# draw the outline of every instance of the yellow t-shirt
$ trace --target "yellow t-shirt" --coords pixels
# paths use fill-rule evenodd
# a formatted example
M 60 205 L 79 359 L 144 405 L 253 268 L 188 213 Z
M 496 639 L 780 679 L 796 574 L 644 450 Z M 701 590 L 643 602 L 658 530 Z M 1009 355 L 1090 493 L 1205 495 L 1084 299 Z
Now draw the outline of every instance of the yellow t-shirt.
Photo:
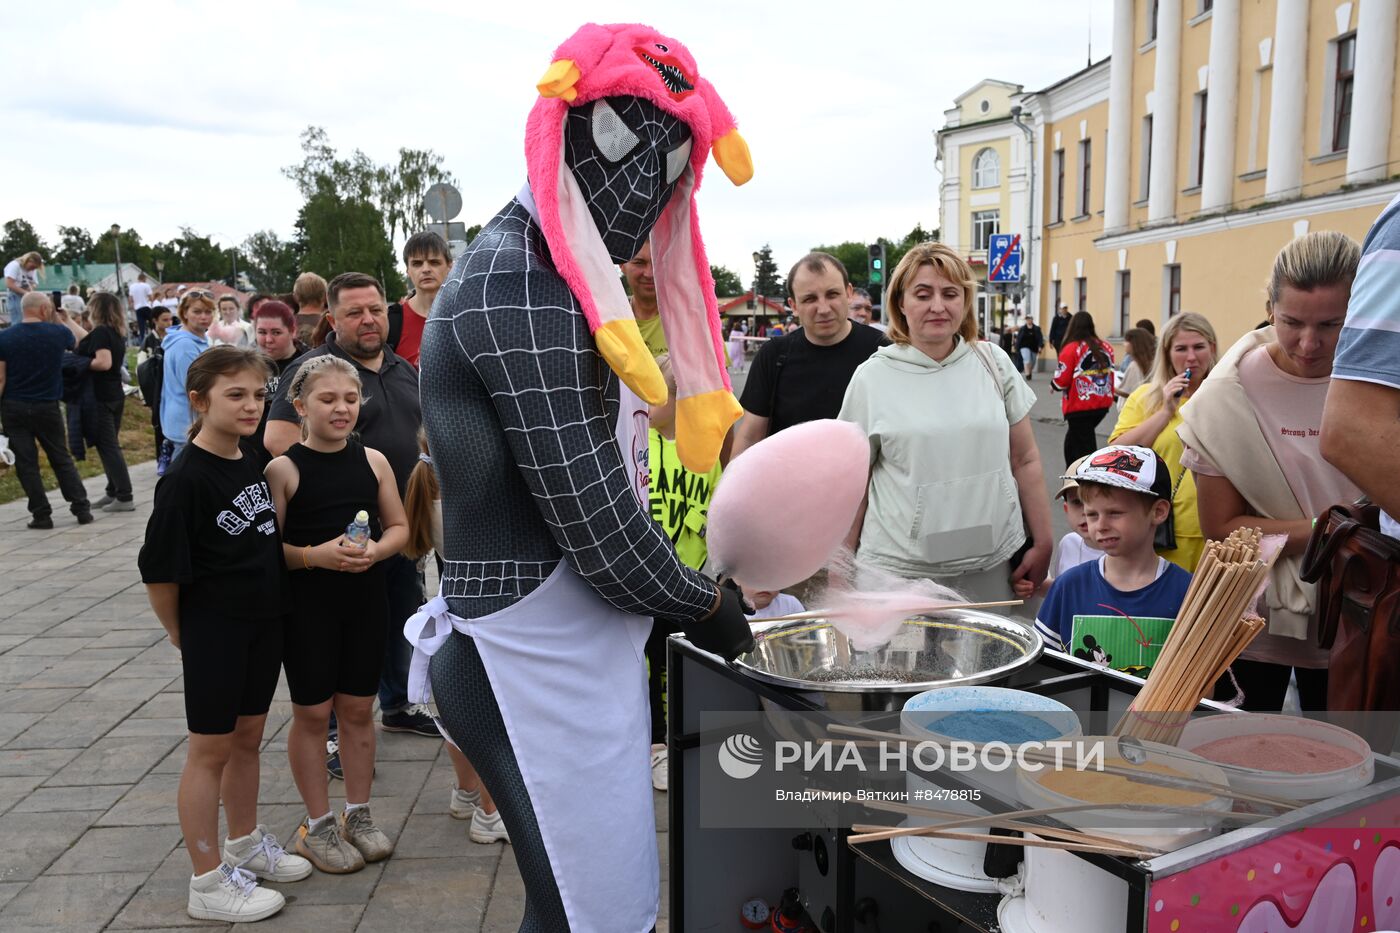
M 668 345 L 659 314 L 648 319 L 637 318 L 636 322 L 643 340 L 648 349 L 654 357 L 668 352 Z
M 1204 549 L 1204 540 L 1197 509 L 1197 493 L 1193 475 L 1181 466 L 1184 445 L 1176 431 L 1183 422 L 1181 411 L 1191 400 L 1186 399 L 1166 427 L 1150 445 L 1167 465 L 1174 485 L 1173 508 L 1177 549 L 1159 552 L 1161 556 L 1190 572 L 1194 571 Z M 1110 434 L 1110 441 L 1143 423 L 1154 413 L 1147 408 L 1155 395 L 1151 384 L 1143 384 L 1133 391 L 1126 401 Z

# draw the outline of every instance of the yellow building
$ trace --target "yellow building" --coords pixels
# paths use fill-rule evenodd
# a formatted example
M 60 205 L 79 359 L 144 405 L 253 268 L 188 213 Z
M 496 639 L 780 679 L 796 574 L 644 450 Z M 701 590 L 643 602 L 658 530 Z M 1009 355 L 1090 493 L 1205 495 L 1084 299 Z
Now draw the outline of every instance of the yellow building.
M 1101 335 L 1117 335 L 1143 317 L 1160 323 L 1183 309 L 1203 313 L 1213 322 L 1225 346 L 1264 318 L 1262 287 L 1275 254 L 1290 238 L 1312 230 L 1341 230 L 1359 241 L 1386 202 L 1400 192 L 1400 143 L 1395 64 L 1400 0 L 1359 0 L 1342 3 L 1306 0 L 1116 0 L 1112 56 L 1040 92 L 1011 94 L 1007 108 L 1022 107 L 1021 119 L 1033 125 L 1035 161 L 1028 281 L 1031 303 L 1045 328 L 1057 301 L 1094 313 Z M 974 195 L 966 172 L 956 179 L 959 195 L 943 194 L 945 233 L 949 205 Z M 965 244 L 960 225 L 948 242 Z

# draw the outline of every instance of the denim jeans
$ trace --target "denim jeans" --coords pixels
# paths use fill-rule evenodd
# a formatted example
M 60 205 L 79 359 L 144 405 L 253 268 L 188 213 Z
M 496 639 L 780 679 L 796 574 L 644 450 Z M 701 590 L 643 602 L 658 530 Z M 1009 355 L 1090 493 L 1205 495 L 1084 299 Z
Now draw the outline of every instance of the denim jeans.
M 59 482 L 62 494 L 74 515 L 86 514 L 91 510 L 86 491 L 66 445 L 66 429 L 59 401 L 32 402 L 6 399 L 0 402 L 0 430 L 6 435 L 15 458 L 15 469 L 21 485 L 28 498 L 28 508 L 35 519 L 48 519 L 53 514 L 39 466 L 38 448 L 42 447 Z
M 1029 375 L 1032 371 L 1033 362 L 1035 354 L 1029 347 L 1023 347 L 1020 351 L 1021 367 L 1023 374 Z
M 97 401 L 96 437 L 94 445 L 102 462 L 107 478 L 106 495 L 123 502 L 133 500 L 132 486 L 127 466 L 119 443 L 118 434 L 124 408 L 124 398 L 119 398 L 113 401 Z
M 22 318 L 21 306 L 22 296 L 18 293 L 12 292 L 7 289 L 5 306 L 8 313 L 7 322 L 12 325 L 16 325 L 20 323 Z

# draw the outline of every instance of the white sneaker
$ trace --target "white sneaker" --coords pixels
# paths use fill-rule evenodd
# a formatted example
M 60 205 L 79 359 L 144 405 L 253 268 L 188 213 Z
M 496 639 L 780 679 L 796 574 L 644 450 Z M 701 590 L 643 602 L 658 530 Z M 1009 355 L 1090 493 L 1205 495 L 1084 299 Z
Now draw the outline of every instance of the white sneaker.
M 473 843 L 490 844 L 498 841 L 511 842 L 499 811 L 489 814 L 482 809 L 478 807 L 472 815 L 469 830 L 469 837 Z
M 310 861 L 298 855 L 286 852 L 274 835 L 267 833 L 264 826 L 258 825 L 250 835 L 237 840 L 225 839 L 222 851 L 224 861 L 263 880 L 282 883 L 302 880 L 312 873 L 313 867 Z
M 651 761 L 652 785 L 658 791 L 664 792 L 668 791 L 668 750 L 665 744 L 652 744 Z
M 449 811 L 452 818 L 460 820 L 470 819 L 480 806 L 480 791 L 467 791 L 454 787 L 451 794 Z
M 285 904 L 284 895 L 274 890 L 258 886 L 254 878 L 250 873 L 226 864 L 221 864 L 216 870 L 191 878 L 187 911 L 192 918 L 236 923 L 262 920 L 279 912 Z

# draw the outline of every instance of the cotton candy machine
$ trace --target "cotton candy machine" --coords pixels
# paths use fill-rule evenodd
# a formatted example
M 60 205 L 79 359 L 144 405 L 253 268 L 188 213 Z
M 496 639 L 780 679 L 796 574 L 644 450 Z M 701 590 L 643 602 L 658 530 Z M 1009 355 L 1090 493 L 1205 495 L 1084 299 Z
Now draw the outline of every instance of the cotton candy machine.
M 860 651 L 832 624 L 822 620 L 779 623 L 755 631 L 756 647 L 733 663 L 747 675 L 770 684 L 808 695 L 817 707 L 834 711 L 898 711 L 907 699 L 928 689 L 947 686 L 998 683 L 1038 659 L 1044 645 L 1040 635 L 1027 623 L 977 610 L 953 610 L 908 619 L 888 644 L 874 650 Z

